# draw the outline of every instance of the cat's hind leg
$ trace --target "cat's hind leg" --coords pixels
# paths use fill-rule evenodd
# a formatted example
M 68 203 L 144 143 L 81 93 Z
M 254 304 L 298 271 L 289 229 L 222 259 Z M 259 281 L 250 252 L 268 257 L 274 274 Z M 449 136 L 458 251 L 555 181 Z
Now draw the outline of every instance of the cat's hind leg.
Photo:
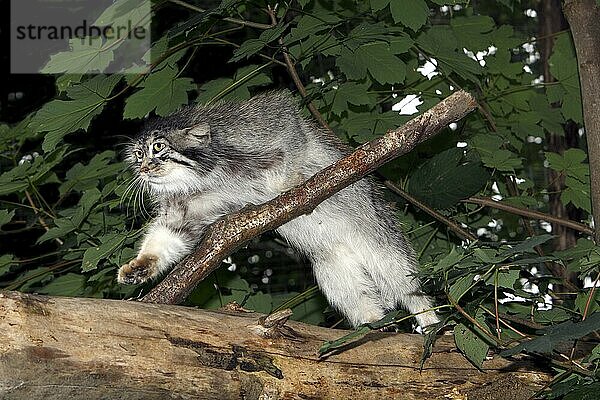
M 365 271 L 363 267 L 350 249 L 338 248 L 334 253 L 323 257 L 315 257 L 312 261 L 315 278 L 320 288 L 332 306 L 348 319 L 352 326 L 356 327 L 364 323 L 374 322 L 384 317 L 385 311 L 379 300 L 379 296 L 372 280 Z

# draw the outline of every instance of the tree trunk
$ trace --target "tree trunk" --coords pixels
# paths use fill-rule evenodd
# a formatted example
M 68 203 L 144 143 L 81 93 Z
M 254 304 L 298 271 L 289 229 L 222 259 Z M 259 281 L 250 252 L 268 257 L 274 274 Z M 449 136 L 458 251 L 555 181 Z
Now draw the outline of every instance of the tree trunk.
M 374 332 L 344 352 L 319 361 L 317 350 L 324 341 L 341 337 L 346 332 L 291 322 L 278 330 L 268 330 L 258 323 L 259 315 L 245 312 L 214 312 L 183 307 L 107 300 L 62 298 L 1 292 L 0 300 L 0 399 L 122 399 L 294 399 L 298 398 L 359 399 L 365 398 L 440 399 L 526 399 L 550 379 L 550 374 L 543 372 L 526 359 L 507 360 L 497 357 L 485 362 L 482 371 L 477 370 L 457 351 L 450 336 L 443 336 L 436 342 L 432 356 L 419 371 L 423 337 L 418 335 Z
M 541 55 L 541 61 L 545 83 L 551 83 L 556 81 L 550 72 L 550 65 L 549 60 L 552 55 L 556 33 L 566 30 L 568 26 L 561 9 L 561 0 L 546 0 L 541 3 L 540 15 L 539 48 Z M 561 200 L 561 195 L 565 185 L 565 176 L 551 169 L 548 171 L 549 191 L 549 213 L 559 218 L 574 220 L 581 220 L 580 211 L 574 207 L 566 207 Z M 569 120 L 564 127 L 564 132 L 549 132 L 547 136 L 548 150 L 562 155 L 567 148 L 578 148 L 578 126 Z M 554 243 L 554 250 L 564 250 L 573 247 L 576 243 L 578 236 L 576 232 L 566 227 L 552 223 L 552 231 L 555 236 Z M 576 276 L 567 272 L 556 263 L 554 275 L 576 283 Z M 553 105 L 560 108 L 559 104 Z
M 570 26 L 577 55 L 579 74 L 582 94 L 583 112 L 589 160 L 592 204 L 595 227 L 595 242 L 600 245 L 600 116 L 599 112 L 600 106 L 600 6 L 596 0 L 566 0 L 563 9 Z

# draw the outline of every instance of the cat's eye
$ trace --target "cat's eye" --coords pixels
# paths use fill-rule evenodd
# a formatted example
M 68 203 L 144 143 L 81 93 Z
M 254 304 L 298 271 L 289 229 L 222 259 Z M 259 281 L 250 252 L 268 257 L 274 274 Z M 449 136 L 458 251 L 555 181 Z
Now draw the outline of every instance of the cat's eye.
M 165 144 L 161 142 L 158 142 L 153 144 L 153 148 L 154 152 L 159 152 L 163 150 L 166 146 Z
M 141 160 L 143 157 L 143 152 L 140 150 L 136 150 L 135 149 L 134 154 L 137 160 Z

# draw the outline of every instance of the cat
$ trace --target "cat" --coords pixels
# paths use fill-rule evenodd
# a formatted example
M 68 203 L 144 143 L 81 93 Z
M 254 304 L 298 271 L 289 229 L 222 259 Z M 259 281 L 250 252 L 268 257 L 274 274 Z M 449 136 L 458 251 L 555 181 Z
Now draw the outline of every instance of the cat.
M 168 117 L 149 120 L 143 130 L 129 146 L 126 158 L 157 206 L 157 215 L 150 223 L 137 257 L 121 267 L 118 273 L 118 282 L 125 284 L 139 284 L 162 274 L 192 251 L 201 238 L 205 227 L 225 215 L 250 204 L 260 204 L 303 182 L 310 176 L 344 156 L 348 151 L 340 141 L 302 116 L 299 107 L 287 91 L 267 92 L 241 103 L 225 102 L 211 106 L 186 106 Z M 369 179 L 362 179 L 324 201 L 312 213 L 297 218 L 281 226 L 277 232 L 311 261 L 317 283 L 331 305 L 347 318 L 352 326 L 379 320 L 389 311 L 401 306 L 415 314 L 419 326 L 426 327 L 438 322 L 438 317 L 432 309 L 432 300 L 421 291 L 420 284 L 414 276 L 417 266 L 413 249 L 402 234 L 392 210 L 385 202 L 378 187 Z

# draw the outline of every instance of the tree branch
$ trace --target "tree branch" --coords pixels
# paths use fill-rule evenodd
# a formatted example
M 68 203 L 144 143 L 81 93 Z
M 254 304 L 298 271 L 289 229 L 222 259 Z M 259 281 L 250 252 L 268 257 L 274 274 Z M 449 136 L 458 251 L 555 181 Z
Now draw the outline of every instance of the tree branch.
M 560 218 L 552 215 L 522 208 L 494 200 L 481 197 L 471 197 L 461 201 L 463 202 L 490 207 L 509 212 L 513 214 L 522 216 L 533 219 L 543 220 L 567 227 L 586 234 L 593 235 L 594 233 L 593 229 L 587 226 L 577 222 Z
M 452 122 L 459 120 L 476 108 L 476 100 L 465 91 L 458 91 L 442 101 L 429 110 L 411 120 L 403 126 L 359 147 L 352 153 L 316 174 L 304 183 L 259 206 L 248 206 L 237 212 L 226 216 L 208 227 L 202 242 L 193 253 L 184 259 L 169 275 L 142 299 L 142 301 L 160 303 L 178 303 L 184 300 L 196 284 L 217 268 L 226 257 L 243 244 L 259 234 L 272 230 L 297 217 L 309 213 L 323 201 L 342 189 L 357 181 L 387 162 L 410 151 L 418 144 L 432 137 Z

